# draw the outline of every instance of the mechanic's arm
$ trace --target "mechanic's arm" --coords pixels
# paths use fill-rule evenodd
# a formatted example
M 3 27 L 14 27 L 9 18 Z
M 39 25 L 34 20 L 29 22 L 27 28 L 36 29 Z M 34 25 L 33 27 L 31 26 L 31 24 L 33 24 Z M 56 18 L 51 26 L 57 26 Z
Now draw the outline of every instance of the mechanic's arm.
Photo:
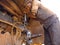
M 50 21 L 52 23 L 53 22 L 52 19 L 54 17 L 56 17 L 55 13 L 54 13 L 47 8 L 45 7 L 44 6 L 40 1 L 36 0 L 34 0 L 33 3 L 32 7 L 32 11 L 35 16 L 36 13 L 37 20 L 38 20 L 45 25 L 50 25 Z M 48 19 L 52 18 L 51 19 L 51 20 Z

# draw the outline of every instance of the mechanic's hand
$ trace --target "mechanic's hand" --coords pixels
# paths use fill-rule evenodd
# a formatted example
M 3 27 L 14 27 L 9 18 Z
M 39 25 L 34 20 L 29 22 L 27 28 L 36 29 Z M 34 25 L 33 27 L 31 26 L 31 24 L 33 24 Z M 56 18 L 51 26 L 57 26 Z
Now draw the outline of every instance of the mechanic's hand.
M 31 11 L 33 14 L 34 16 L 36 14 L 39 6 L 40 6 L 41 2 L 38 0 L 33 0 L 32 5 L 32 10 Z

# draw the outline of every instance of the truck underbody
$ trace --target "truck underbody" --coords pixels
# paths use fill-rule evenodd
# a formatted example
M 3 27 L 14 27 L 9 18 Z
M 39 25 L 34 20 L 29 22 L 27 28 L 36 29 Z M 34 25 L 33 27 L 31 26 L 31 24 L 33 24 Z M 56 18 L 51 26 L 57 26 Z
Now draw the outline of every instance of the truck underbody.
M 19 0 L 14 0 L 12 1 L 12 0 L 2 0 L 0 1 L 0 36 L 1 38 L 0 38 L 1 40 L 0 40 L 0 45 L 23 45 L 21 44 L 23 41 L 22 41 L 23 39 L 22 39 L 24 35 L 22 37 L 22 33 L 21 33 L 25 28 L 24 28 L 24 12 L 23 12 L 25 9 L 24 9 L 22 4 L 23 4 L 24 0 L 19 1 Z M 38 34 L 40 33 L 43 34 L 44 31 L 43 30 L 42 26 L 39 21 L 34 20 L 33 18 L 36 18 L 33 15 L 32 18 L 28 16 L 26 17 L 28 20 L 26 21 L 26 28 L 27 28 L 27 30 L 29 30 L 32 34 Z M 44 36 L 43 36 L 33 39 L 33 43 L 39 43 L 40 44 L 40 43 L 43 43 L 43 40 L 44 40 Z M 28 15 L 31 15 L 31 14 L 28 14 Z M 35 41 L 36 39 L 37 41 Z M 21 5 L 22 5 L 22 8 Z M 37 23 L 39 23 L 37 24 Z M 27 10 L 26 11 L 27 11 Z

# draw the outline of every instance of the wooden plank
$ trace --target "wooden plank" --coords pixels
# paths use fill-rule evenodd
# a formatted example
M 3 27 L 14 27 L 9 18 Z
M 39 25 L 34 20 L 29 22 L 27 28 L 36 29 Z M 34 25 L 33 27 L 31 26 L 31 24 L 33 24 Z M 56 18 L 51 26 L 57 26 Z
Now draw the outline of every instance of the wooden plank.
M 23 2 L 24 4 L 24 0 L 13 0 L 17 5 L 23 14 L 24 9 Z
M 11 0 L 7 0 L 7 1 L 13 8 L 18 14 L 22 15 L 22 13 L 17 5 Z
M 0 5 L 1 5 L 8 11 L 14 15 L 18 17 L 18 14 L 14 12 L 11 8 L 1 2 L 0 1 Z

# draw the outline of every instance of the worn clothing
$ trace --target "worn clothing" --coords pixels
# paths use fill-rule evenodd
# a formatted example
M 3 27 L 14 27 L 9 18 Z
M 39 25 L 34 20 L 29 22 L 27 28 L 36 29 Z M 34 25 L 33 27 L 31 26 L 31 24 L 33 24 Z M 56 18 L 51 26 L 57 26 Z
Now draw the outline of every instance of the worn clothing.
M 37 14 L 36 17 L 37 15 L 37 20 L 39 20 L 43 25 L 45 38 L 45 42 L 44 40 L 45 45 L 60 45 L 60 23 L 57 16 L 55 15 L 57 14 L 55 14 L 46 8 L 44 7 L 40 7 L 38 10 Z

